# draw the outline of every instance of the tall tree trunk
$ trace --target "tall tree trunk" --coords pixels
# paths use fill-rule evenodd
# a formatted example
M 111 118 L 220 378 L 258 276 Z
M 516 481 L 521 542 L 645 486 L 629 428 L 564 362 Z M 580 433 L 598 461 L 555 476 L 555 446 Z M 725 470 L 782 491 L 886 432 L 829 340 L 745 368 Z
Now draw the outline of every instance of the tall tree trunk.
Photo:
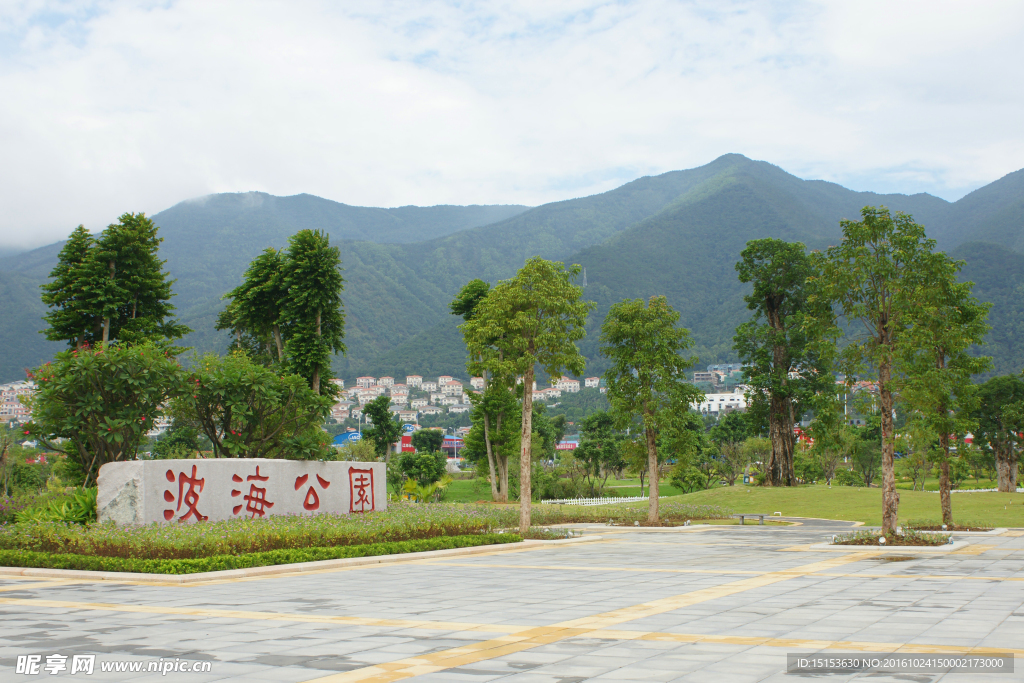
M 657 523 L 659 519 L 659 471 L 657 459 L 656 434 L 653 426 L 646 426 L 645 431 L 648 460 L 649 482 L 648 486 L 649 490 L 648 523 Z
M 532 502 L 531 481 L 532 410 L 534 369 L 531 363 L 525 372 L 523 377 L 524 387 L 522 414 L 520 463 L 520 533 L 525 534 L 531 525 L 531 506 Z
M 787 415 L 785 438 L 784 442 L 786 447 L 784 466 L 785 464 L 784 478 L 786 486 L 796 486 L 795 467 L 795 459 L 796 437 L 794 431 L 796 423 L 793 402 L 791 398 L 787 396 L 785 400 L 787 407 L 786 417 Z
M 891 388 L 891 377 L 892 367 L 891 360 L 887 358 L 880 363 L 879 370 L 879 391 L 881 407 L 882 464 L 883 474 L 882 498 L 883 502 L 882 529 L 883 534 L 895 534 L 898 518 L 899 496 L 895 488 L 894 459 L 894 427 L 893 418 L 894 400 Z
M 312 388 L 315 394 L 320 395 L 320 373 L 321 369 L 319 364 L 314 366 L 312 382 Z M 318 309 L 316 316 L 316 335 L 318 340 L 321 338 L 321 311 Z
M 940 466 L 939 486 L 940 490 L 940 502 L 942 513 L 943 523 L 952 529 L 953 521 L 951 507 L 951 502 L 949 472 L 950 445 L 949 434 L 945 429 L 939 435 L 939 442 L 942 455 Z M 940 426 L 946 420 L 949 412 L 944 401 L 940 401 L 937 409 Z M 945 352 L 941 349 L 937 349 L 936 365 L 940 372 L 945 369 Z
M 499 450 L 496 454 L 496 465 L 498 469 L 499 483 L 498 502 L 505 503 L 509 503 L 509 467 L 507 454 L 503 456 Z
M 940 493 L 940 501 L 943 523 L 952 529 L 953 523 L 951 508 L 951 501 L 949 471 L 950 465 L 948 458 L 948 435 L 944 447 L 946 454 L 945 458 L 940 464 L 940 475 L 939 479 Z
M 278 358 L 279 362 L 283 362 L 283 346 L 281 334 L 279 325 L 275 324 L 273 327 L 273 335 L 274 339 L 277 349 Z
M 489 433 L 489 418 L 485 411 L 483 417 L 483 421 L 486 453 L 488 459 L 492 500 L 498 502 L 497 473 L 494 455 Z
M 1013 457 L 1013 446 L 1010 444 L 1005 444 L 994 449 L 995 461 L 997 476 L 997 487 L 999 492 L 1015 492 L 1016 486 L 1016 458 Z
M 786 412 L 783 398 L 773 393 L 770 398 L 769 409 L 769 436 L 771 443 L 771 452 L 766 468 L 767 483 L 771 486 L 780 486 L 783 482 L 783 478 L 786 447 Z
M 111 324 L 110 317 L 108 316 L 104 318 L 103 325 L 102 340 L 105 344 L 109 341 Z M 109 261 L 110 278 L 113 282 L 116 274 L 116 268 L 114 259 Z

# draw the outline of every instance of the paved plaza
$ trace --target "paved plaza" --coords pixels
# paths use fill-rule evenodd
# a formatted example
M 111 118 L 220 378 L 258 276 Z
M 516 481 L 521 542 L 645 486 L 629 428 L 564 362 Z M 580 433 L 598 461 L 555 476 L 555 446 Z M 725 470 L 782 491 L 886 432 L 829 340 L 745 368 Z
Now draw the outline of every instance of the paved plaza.
M 382 565 L 186 585 L 137 584 L 0 576 L 0 680 L 183 681 L 264 681 L 338 683 L 349 681 L 496 681 L 570 683 L 585 681 L 684 681 L 721 683 L 810 679 L 892 681 L 1024 681 L 1024 531 L 960 538 L 969 544 L 946 553 L 882 552 L 870 547 L 823 550 L 810 547 L 851 526 L 845 523 L 804 520 L 800 526 L 693 527 L 674 530 L 589 528 L 581 542 L 498 550 L 470 556 L 419 559 Z M 1015 673 L 793 674 L 786 674 L 787 652 L 1013 653 L 1017 656 Z M 54 655 L 96 655 L 94 674 L 16 674 L 18 655 Z M 100 671 L 102 662 L 162 662 L 209 662 L 209 673 L 117 673 Z

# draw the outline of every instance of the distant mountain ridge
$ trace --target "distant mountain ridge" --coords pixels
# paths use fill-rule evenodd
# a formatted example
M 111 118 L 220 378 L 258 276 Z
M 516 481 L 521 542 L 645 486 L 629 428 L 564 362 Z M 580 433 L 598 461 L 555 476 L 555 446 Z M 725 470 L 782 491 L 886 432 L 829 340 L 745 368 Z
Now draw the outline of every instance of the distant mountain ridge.
M 830 182 L 802 180 L 769 163 L 730 153 L 698 168 L 637 179 L 607 193 L 531 207 L 403 207 L 397 210 L 351 207 L 306 195 L 285 198 L 255 193 L 219 195 L 184 202 L 153 216 L 165 240 L 161 252 L 173 277 L 180 319 L 197 331 L 184 341 L 200 350 L 222 350 L 227 340 L 212 327 L 224 293 L 236 285 L 249 260 L 266 246 L 283 246 L 288 235 L 308 226 L 323 228 L 341 248 L 345 271 L 348 356 L 335 362 L 342 376 L 458 373 L 463 367 L 464 353 L 455 320 L 446 307 L 463 283 L 477 276 L 492 282 L 509 277 L 531 255 L 583 264 L 589 277 L 586 296 L 599 304 L 582 347 L 590 362 L 588 373 L 603 370 L 597 338 L 601 320 L 613 301 L 665 293 L 693 334 L 703 364 L 734 358 L 730 343 L 735 326 L 748 316 L 741 298 L 747 289 L 736 280 L 734 265 L 747 240 L 772 236 L 822 248 L 839 240 L 841 218 L 857 219 L 863 205 L 883 205 L 912 214 L 952 254 L 969 262 L 964 274 L 980 273 L 976 294 L 993 301 L 993 353 L 1003 369 L 1024 366 L 1024 349 L 1015 346 L 1012 283 L 1024 277 L 1024 254 L 1017 260 L 1013 251 L 1024 239 L 1024 171 L 1015 172 L 953 203 L 926 194 L 902 195 L 855 192 Z M 36 288 L 52 267 L 59 244 L 0 261 L 0 344 L 29 339 L 42 311 Z M 33 342 L 0 359 L 0 377 L 15 378 L 22 369 L 54 353 L 38 334 Z

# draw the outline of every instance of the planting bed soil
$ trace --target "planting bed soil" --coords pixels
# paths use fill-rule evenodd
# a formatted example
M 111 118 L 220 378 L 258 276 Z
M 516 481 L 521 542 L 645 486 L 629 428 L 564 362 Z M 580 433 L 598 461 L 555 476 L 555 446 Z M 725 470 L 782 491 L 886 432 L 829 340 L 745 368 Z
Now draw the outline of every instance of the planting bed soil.
M 928 525 L 926 526 L 915 526 L 912 528 L 916 531 L 946 531 L 969 532 L 983 532 L 992 531 L 993 527 L 989 527 L 970 525 L 965 526 L 957 525 L 943 529 L 941 525 Z
M 918 533 L 912 529 L 908 529 L 904 534 L 894 535 L 886 535 L 884 544 L 879 543 L 880 534 L 877 532 L 863 531 L 847 535 L 836 536 L 832 545 L 872 546 L 881 547 L 906 547 L 910 546 L 925 547 L 943 546 L 949 543 L 950 538 L 948 534 Z

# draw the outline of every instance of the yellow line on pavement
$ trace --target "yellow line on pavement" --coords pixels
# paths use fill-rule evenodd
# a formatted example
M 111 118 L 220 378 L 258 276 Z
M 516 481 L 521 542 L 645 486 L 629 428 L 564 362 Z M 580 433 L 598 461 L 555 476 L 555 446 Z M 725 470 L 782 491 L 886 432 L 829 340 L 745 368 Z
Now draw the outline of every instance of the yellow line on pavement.
M 995 545 L 972 544 L 951 552 L 950 555 L 979 555 L 996 547 Z
M 600 630 L 638 619 L 656 615 L 715 599 L 721 598 L 832 568 L 875 556 L 874 552 L 857 552 L 785 570 L 777 571 L 683 594 L 542 627 L 420 656 L 415 656 L 314 679 L 306 683 L 348 683 L 359 681 L 386 683 L 424 674 L 437 672 L 499 657 Z
M 654 573 L 709 574 L 715 574 L 764 575 L 766 570 L 707 569 L 650 568 L 642 567 L 619 567 L 596 565 L 579 566 L 561 565 L 532 565 L 458 562 L 430 561 L 427 566 L 441 566 L 475 568 L 493 568 L 543 570 L 572 571 L 596 571 Z
M 60 579 L 46 580 L 33 579 L 32 581 L 15 585 L 0 587 L 0 592 L 5 592 L 25 590 L 32 590 L 41 588 L 58 587 L 79 583 L 79 581 L 67 579 L 67 580 Z
M 538 570 L 653 573 L 733 575 L 762 575 L 770 572 L 766 570 L 715 569 L 691 569 L 644 567 L 619 567 L 596 565 L 581 566 L 559 565 L 539 565 L 429 561 L 428 566 L 440 566 L 474 568 L 492 568 Z M 1024 582 L 1024 577 L 1002 577 L 980 576 L 898 574 L 837 573 L 816 572 L 816 576 L 833 578 L 908 579 L 920 579 L 950 581 L 967 580 Z
M 503 625 L 400 619 L 382 619 L 333 615 L 297 614 L 268 612 L 146 605 L 131 605 L 35 599 L 0 598 L 0 605 L 14 605 L 32 607 L 102 611 L 208 618 L 220 618 L 333 624 L 338 625 L 353 625 L 442 630 L 512 633 L 529 630 L 533 626 L 517 625 Z

